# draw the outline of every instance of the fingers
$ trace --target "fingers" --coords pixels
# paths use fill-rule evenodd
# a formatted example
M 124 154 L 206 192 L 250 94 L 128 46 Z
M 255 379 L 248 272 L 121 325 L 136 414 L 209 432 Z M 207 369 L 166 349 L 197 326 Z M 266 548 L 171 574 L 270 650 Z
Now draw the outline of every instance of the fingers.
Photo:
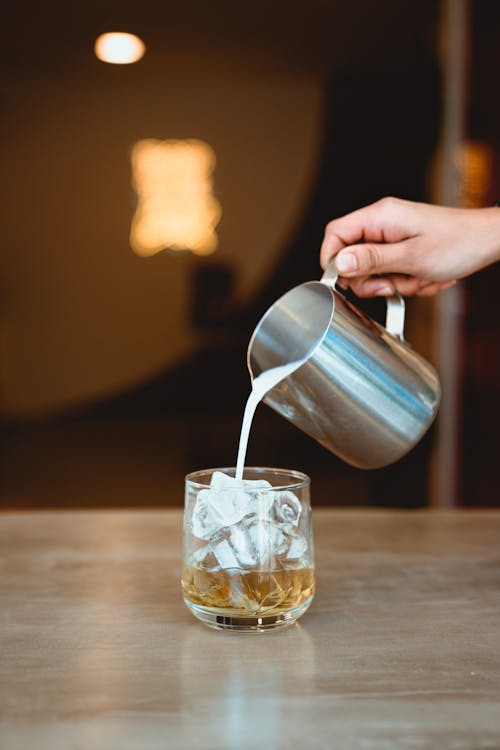
M 401 275 L 389 275 L 391 276 L 374 277 L 366 276 L 359 279 L 350 280 L 349 285 L 354 293 L 360 297 L 389 296 L 398 293 L 404 296 L 411 296 L 417 293 L 422 287 L 422 281 L 414 277 L 409 277 Z
M 321 266 L 325 269 L 329 261 L 340 252 L 343 248 L 358 243 L 368 237 L 373 240 L 377 240 L 382 239 L 379 231 L 376 236 L 372 236 L 373 232 L 371 225 L 373 222 L 373 209 L 378 204 L 372 204 L 352 212 L 332 221 L 326 226 L 325 233 L 320 252 L 320 260 Z
M 349 279 L 377 274 L 386 274 L 396 271 L 402 274 L 412 274 L 414 262 L 414 255 L 409 247 L 411 240 L 388 244 L 369 242 L 347 247 L 339 251 L 335 259 L 336 266 L 339 274 Z
M 397 198 L 386 197 L 376 202 L 329 222 L 326 228 L 320 252 L 320 264 L 325 269 L 329 260 L 340 253 L 343 249 L 363 242 L 384 243 L 396 243 L 416 235 L 412 217 L 414 204 Z
M 333 257 L 339 277 L 339 285 L 345 288 L 351 287 L 359 297 L 387 296 L 397 292 L 405 296 L 432 296 L 452 285 L 443 268 L 442 242 L 432 240 L 432 235 L 429 231 L 429 212 L 432 212 L 431 220 L 439 210 L 439 217 L 445 209 L 392 198 L 385 198 L 333 221 L 327 225 L 320 253 L 320 263 L 325 268 Z M 449 274 L 456 277 L 457 273 L 455 268 Z
M 351 280 L 339 277 L 338 285 L 345 290 L 350 287 L 353 292 L 359 297 L 364 298 L 368 298 L 378 296 L 390 296 L 397 293 L 407 297 L 415 295 L 425 297 L 431 297 L 453 286 L 457 282 L 434 282 L 401 275 L 388 275 L 390 276 L 372 277 L 364 277 Z

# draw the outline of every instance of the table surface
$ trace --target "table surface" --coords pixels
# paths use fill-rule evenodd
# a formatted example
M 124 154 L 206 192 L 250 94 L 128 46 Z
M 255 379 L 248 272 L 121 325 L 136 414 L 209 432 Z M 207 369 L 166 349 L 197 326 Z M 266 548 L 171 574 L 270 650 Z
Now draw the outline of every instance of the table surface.
M 0 515 L 0 747 L 10 750 L 102 750 L 203 749 L 254 750 L 261 745 L 275 749 L 423 750 L 500 748 L 500 512 L 483 511 L 363 511 L 319 510 L 314 515 L 318 591 L 310 609 L 295 626 L 255 635 L 213 631 L 195 620 L 182 601 L 179 582 L 181 565 L 181 511 L 96 511 L 4 513 Z

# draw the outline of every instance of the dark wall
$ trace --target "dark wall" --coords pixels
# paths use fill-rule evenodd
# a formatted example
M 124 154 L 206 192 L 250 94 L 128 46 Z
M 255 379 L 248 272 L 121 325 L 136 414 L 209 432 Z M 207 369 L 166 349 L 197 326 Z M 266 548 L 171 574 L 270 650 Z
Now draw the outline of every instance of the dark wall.
M 289 60 L 309 71 L 315 66 L 323 68 L 325 103 L 323 137 L 319 146 L 315 180 L 303 214 L 296 217 L 274 274 L 244 308 L 234 301 L 231 273 L 225 266 L 198 267 L 192 278 L 191 317 L 203 345 L 194 357 L 137 388 L 48 423 L 27 427 L 4 425 L 4 442 L 11 446 L 9 503 L 29 504 L 28 478 L 46 504 L 147 505 L 182 502 L 182 477 L 187 471 L 202 467 L 226 465 L 234 460 L 243 408 L 251 385 L 246 367 L 246 348 L 252 331 L 267 307 L 292 286 L 320 276 L 319 249 L 327 221 L 388 194 L 419 200 L 427 198 L 427 172 L 437 141 L 441 111 L 440 80 L 435 41 L 439 3 L 429 0 L 408 9 L 397 0 L 376 5 L 370 2 L 318 4 L 318 8 L 292 3 L 297 22 L 284 27 L 277 12 L 272 15 L 273 29 L 283 29 L 278 46 L 273 30 L 259 40 L 262 54 L 282 66 Z M 248 463 L 281 465 L 301 469 L 312 475 L 315 504 L 420 506 L 426 504 L 428 464 L 432 433 L 398 465 L 376 472 L 362 472 L 349 467 L 263 405 L 258 408 L 249 444 Z M 383 317 L 383 305 L 364 301 L 361 307 L 374 317 Z M 259 15 L 258 35 L 266 24 Z
M 500 488 L 498 480 L 498 434 L 500 422 L 500 319 L 497 299 L 500 286 L 500 263 L 467 278 L 465 285 L 466 302 L 463 350 L 464 374 L 464 409 L 462 425 L 462 487 L 463 503 L 467 506 L 500 506 Z M 471 7 L 471 52 L 470 103 L 468 119 L 468 137 L 487 149 L 489 166 L 482 205 L 491 205 L 500 199 L 500 98 L 497 93 L 500 74 L 500 4 L 491 0 L 476 0 Z
M 191 421 L 188 464 L 192 466 L 223 465 L 235 454 L 240 420 L 250 385 L 246 365 L 246 349 L 250 335 L 262 314 L 279 296 L 293 286 L 321 275 L 318 252 L 327 221 L 388 194 L 415 200 L 427 199 L 428 168 L 437 143 L 440 117 L 440 74 L 430 36 L 423 37 L 392 61 L 330 75 L 326 83 L 324 139 L 318 164 L 317 178 L 304 215 L 298 219 L 296 230 L 273 277 L 245 309 L 230 305 L 231 280 L 225 268 L 208 270 L 193 279 L 193 318 L 208 341 L 214 342 L 187 363 L 134 393 L 102 405 L 93 414 L 108 415 L 179 415 Z M 365 503 L 412 507 L 426 504 L 429 456 L 433 435 L 432 431 L 410 455 L 391 468 L 368 473 L 349 467 L 262 405 L 257 413 L 249 445 L 248 463 L 270 463 L 298 467 L 312 474 L 325 488 L 323 498 L 331 497 L 331 488 L 340 481 L 344 489 L 340 504 Z M 364 301 L 360 305 L 370 314 L 382 320 L 385 303 Z M 204 424 L 209 424 L 213 439 L 207 441 Z

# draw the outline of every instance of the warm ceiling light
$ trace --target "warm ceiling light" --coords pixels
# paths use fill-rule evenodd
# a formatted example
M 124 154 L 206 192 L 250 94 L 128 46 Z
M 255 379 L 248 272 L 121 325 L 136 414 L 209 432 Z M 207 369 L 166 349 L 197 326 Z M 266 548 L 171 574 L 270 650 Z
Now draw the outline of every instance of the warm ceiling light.
M 133 63 L 141 59 L 145 52 L 145 44 L 139 37 L 133 34 L 121 32 L 113 32 L 100 35 L 96 40 L 94 46 L 96 57 L 104 62 L 116 64 L 128 64 Z

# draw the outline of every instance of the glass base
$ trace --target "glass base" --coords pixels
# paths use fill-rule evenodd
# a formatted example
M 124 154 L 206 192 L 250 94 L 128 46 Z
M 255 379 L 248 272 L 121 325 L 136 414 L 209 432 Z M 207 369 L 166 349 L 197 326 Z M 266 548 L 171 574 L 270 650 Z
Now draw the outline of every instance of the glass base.
M 212 628 L 216 629 L 243 632 L 262 632 L 293 624 L 309 607 L 313 597 L 311 596 L 298 607 L 285 611 L 259 615 L 251 615 L 245 616 L 233 614 L 224 614 L 223 610 L 219 610 L 195 604 L 184 598 L 185 603 L 197 619 Z

